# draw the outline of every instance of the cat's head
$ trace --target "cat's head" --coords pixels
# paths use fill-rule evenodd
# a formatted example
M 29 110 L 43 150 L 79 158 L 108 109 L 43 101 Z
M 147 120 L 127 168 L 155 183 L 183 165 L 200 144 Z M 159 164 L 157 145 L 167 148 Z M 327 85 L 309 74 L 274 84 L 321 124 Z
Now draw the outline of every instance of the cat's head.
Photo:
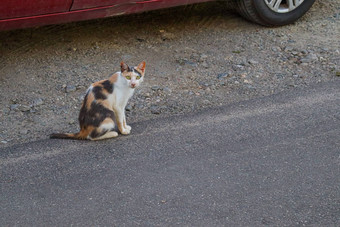
M 121 63 L 121 75 L 127 80 L 129 87 L 134 88 L 138 87 L 140 85 L 144 78 L 145 70 L 145 63 L 144 61 L 141 63 L 136 67 L 129 67 L 126 63 L 122 62 Z

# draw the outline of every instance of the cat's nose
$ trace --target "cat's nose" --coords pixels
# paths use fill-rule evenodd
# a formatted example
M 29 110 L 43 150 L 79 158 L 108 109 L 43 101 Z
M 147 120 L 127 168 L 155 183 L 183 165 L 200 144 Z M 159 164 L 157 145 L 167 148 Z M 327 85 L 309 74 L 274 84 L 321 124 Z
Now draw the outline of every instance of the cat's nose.
M 133 88 L 137 85 L 135 83 L 131 83 L 131 87 Z

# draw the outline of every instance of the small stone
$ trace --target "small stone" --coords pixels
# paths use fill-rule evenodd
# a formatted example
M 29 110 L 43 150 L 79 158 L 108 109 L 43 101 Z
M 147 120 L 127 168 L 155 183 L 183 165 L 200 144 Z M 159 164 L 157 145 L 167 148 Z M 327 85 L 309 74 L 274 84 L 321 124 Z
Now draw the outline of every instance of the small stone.
M 237 65 L 233 65 L 232 68 L 234 71 L 237 71 L 241 69 L 244 69 L 244 65 L 238 64 Z
M 300 59 L 301 63 L 308 63 L 313 62 L 318 60 L 318 58 L 316 54 L 312 53 L 306 56 L 306 57 L 301 59 L 301 61 Z
M 16 98 L 11 100 L 12 104 L 19 104 L 19 100 Z
M 336 74 L 337 77 L 340 77 L 340 71 L 337 71 Z
M 125 108 L 126 111 L 131 111 L 132 109 L 132 105 L 128 104 L 127 104 Z
M 160 106 L 153 105 L 149 108 L 151 109 L 151 113 L 154 114 L 160 114 L 161 112 L 160 108 L 158 107 Z
M 10 105 L 10 110 L 17 111 L 19 110 L 19 104 L 14 104 Z
M 139 109 L 144 109 L 144 105 L 140 103 L 136 105 L 136 108 Z
M 207 55 L 203 54 L 200 55 L 200 60 L 201 62 L 205 61 L 208 57 Z
M 155 85 L 156 86 L 153 86 L 150 88 L 154 91 L 162 90 L 163 89 L 159 86 Z
M 276 79 L 281 79 L 285 78 L 286 75 L 283 73 L 278 73 L 274 75 L 278 78 Z
M 26 105 L 19 105 L 18 109 L 22 112 L 26 112 L 30 111 L 31 107 Z
M 281 48 L 277 46 L 273 46 L 275 47 L 272 47 L 272 51 L 277 52 L 281 51 Z
M 8 142 L 4 140 L 2 140 L 1 143 L 3 144 L 7 144 Z
M 32 103 L 33 106 L 36 107 L 34 106 L 39 106 L 43 104 L 44 104 L 44 103 L 43 99 L 39 98 L 35 99 L 34 99 Z
M 20 134 L 26 135 L 27 133 L 28 135 L 28 130 L 26 129 L 22 129 L 21 131 L 20 129 Z
M 286 52 L 290 52 L 294 50 L 294 47 L 290 46 L 286 46 L 284 50 Z
M 202 65 L 204 68 L 209 68 L 209 65 L 205 62 L 203 62 Z
M 218 80 L 219 79 L 223 79 L 229 76 L 229 73 L 221 73 L 217 75 Z
M 253 65 L 258 64 L 258 62 L 252 59 L 251 58 L 248 62 Z
M 68 93 L 76 91 L 76 86 L 72 85 L 67 85 L 65 89 L 65 92 Z
M 191 66 L 196 67 L 197 65 L 197 63 L 187 60 L 184 60 L 184 63 Z
M 71 125 L 75 124 L 75 120 L 73 119 L 71 119 L 68 123 Z
M 171 93 L 173 91 L 168 87 L 164 87 L 163 90 L 168 93 Z

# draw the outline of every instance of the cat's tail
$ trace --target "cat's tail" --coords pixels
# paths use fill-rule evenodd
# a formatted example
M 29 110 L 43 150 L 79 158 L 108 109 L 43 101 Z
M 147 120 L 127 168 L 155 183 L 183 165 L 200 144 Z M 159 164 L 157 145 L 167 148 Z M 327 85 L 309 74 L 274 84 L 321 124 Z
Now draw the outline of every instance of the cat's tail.
M 78 132 L 80 133 L 54 133 L 50 135 L 50 138 L 53 139 L 66 139 L 81 140 L 85 140 L 87 139 L 87 135 L 82 134 L 84 133 Z

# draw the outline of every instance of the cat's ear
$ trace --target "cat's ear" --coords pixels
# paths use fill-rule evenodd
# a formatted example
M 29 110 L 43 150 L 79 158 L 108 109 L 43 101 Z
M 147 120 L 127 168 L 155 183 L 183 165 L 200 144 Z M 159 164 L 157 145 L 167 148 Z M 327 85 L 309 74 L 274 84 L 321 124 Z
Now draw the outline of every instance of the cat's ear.
M 126 63 L 122 62 L 121 61 L 120 67 L 121 65 L 121 72 L 123 72 L 128 71 L 129 67 Z
M 138 69 L 144 73 L 145 69 L 145 65 L 146 65 L 145 61 L 141 62 L 137 67 Z

